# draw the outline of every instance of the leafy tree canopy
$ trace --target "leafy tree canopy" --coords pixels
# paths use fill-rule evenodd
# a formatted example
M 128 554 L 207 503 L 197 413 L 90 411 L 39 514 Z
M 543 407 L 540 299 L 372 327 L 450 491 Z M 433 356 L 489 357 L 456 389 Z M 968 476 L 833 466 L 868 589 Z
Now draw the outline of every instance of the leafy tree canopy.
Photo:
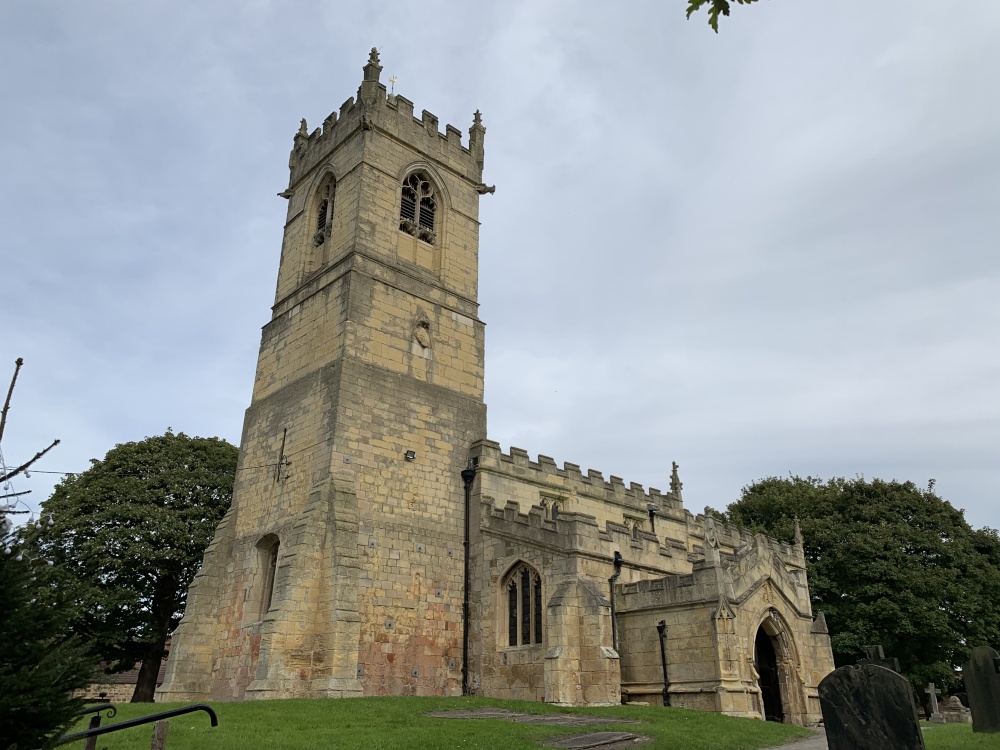
M 759 0 L 688 0 L 688 5 L 686 13 L 687 18 L 690 19 L 691 15 L 698 11 L 704 6 L 708 5 L 708 22 L 715 32 L 718 33 L 718 23 L 720 15 L 726 16 L 730 15 L 731 4 L 735 2 L 741 5 L 748 5 Z
M 786 540 L 793 538 L 795 517 L 800 520 L 814 610 L 826 613 L 837 666 L 856 662 L 865 655 L 865 645 L 883 644 L 887 655 L 898 656 L 903 672 L 918 686 L 930 681 L 955 689 L 955 667 L 964 663 L 973 647 L 984 644 L 1000 647 L 1000 539 L 995 529 L 972 530 L 960 511 L 934 493 L 932 486 L 922 490 L 910 482 L 837 478 L 828 480 L 795 477 L 763 479 L 743 489 L 740 501 L 730 505 L 725 516 L 730 522 Z
M 79 632 L 93 638 L 101 658 L 108 662 L 110 671 L 125 671 L 142 662 L 133 701 L 151 701 L 167 635 L 176 625 L 184 609 L 187 592 L 215 528 L 231 503 L 238 449 L 219 438 L 194 438 L 168 431 L 165 435 L 115 446 L 102 461 L 93 460 L 89 470 L 63 480 L 43 506 L 41 530 L 34 532 L 42 555 L 55 563 L 57 573 L 78 587 Z

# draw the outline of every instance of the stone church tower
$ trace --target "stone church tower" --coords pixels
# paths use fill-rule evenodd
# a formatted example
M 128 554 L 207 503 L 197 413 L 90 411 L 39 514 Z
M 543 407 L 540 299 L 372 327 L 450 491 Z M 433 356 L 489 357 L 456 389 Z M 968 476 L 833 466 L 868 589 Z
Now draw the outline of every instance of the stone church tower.
M 485 437 L 484 326 L 477 316 L 478 206 L 482 185 L 484 127 L 477 112 L 465 147 L 452 125 L 440 134 L 437 117 L 426 111 L 416 120 L 410 100 L 385 93 L 377 51 L 373 49 L 358 93 L 310 134 L 303 120 L 291 153 L 288 207 L 273 313 L 263 332 L 251 405 L 246 412 L 233 500 L 190 591 L 185 617 L 173 636 L 173 652 L 158 699 L 225 699 L 376 694 L 453 694 L 461 692 L 464 488 L 461 476 L 474 441 Z
M 356 99 L 350 99 L 311 134 L 303 121 L 291 152 L 288 209 L 272 317 L 264 328 L 251 406 L 246 412 L 234 496 L 188 595 L 158 700 L 473 694 L 572 705 L 614 704 L 623 698 L 802 724 L 820 721 L 817 685 L 834 667 L 825 619 L 811 610 L 803 539 L 783 543 L 685 510 L 676 463 L 666 492 L 632 483 L 513 447 L 506 453 L 487 437 L 484 385 L 484 327 L 477 314 L 479 197 L 493 189 L 482 182 L 485 131 L 477 111 L 467 139 L 425 110 L 418 120 L 408 99 L 387 94 L 373 49 Z

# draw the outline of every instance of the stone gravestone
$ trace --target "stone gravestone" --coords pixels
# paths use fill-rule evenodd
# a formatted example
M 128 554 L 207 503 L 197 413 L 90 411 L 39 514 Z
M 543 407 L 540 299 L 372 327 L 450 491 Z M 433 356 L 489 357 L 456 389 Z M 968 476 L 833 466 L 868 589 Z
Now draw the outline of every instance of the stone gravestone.
M 940 711 L 946 723 L 971 723 L 971 711 L 962 704 L 958 696 L 950 696 L 940 703 Z
M 965 665 L 963 675 L 970 708 L 972 713 L 973 732 L 982 733 L 1000 733 L 1000 655 L 993 649 L 987 646 L 981 646 L 973 649 L 969 663 Z
M 929 721 L 935 723 L 946 723 L 944 717 L 941 715 L 937 698 L 938 691 L 933 682 L 930 682 L 924 692 L 928 694 L 930 698 L 930 710 Z
M 819 695 L 829 750 L 925 750 L 912 690 L 909 681 L 891 670 L 867 663 L 838 668 L 819 683 Z
M 897 657 L 885 657 L 882 645 L 874 645 L 872 646 L 866 646 L 867 658 L 860 660 L 858 664 L 871 664 L 883 667 L 899 673 L 900 669 L 899 663 Z

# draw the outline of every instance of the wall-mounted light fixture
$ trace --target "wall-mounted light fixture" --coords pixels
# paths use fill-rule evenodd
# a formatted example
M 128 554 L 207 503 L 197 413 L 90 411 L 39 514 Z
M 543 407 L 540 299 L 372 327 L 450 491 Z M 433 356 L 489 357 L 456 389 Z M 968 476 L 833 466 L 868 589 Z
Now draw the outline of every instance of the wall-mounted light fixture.
M 415 460 L 415 451 L 411 450 L 407 450 L 404 454 L 404 458 L 408 461 L 412 461 Z

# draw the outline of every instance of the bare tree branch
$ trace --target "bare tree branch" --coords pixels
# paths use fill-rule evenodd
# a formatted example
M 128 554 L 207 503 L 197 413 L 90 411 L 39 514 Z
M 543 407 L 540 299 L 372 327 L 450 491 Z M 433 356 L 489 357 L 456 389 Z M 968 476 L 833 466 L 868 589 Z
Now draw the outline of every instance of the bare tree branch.
M 31 493 L 31 490 L 26 490 L 20 492 L 4 494 L 5 495 L 0 495 L 0 501 L 8 500 L 6 499 L 10 498 L 17 497 L 29 494 Z M 3 508 L 0 508 L 0 513 L 4 512 Z
M 37 453 L 33 457 L 23 464 L 9 472 L 0 476 L 0 483 L 21 473 L 28 468 L 53 448 L 60 443 L 60 439 L 55 439 L 48 447 Z
M 0 417 L 0 441 L 2 441 L 3 434 L 10 405 L 12 394 L 20 368 L 23 364 L 23 358 L 18 357 L 15 363 L 16 367 L 10 385 Z

